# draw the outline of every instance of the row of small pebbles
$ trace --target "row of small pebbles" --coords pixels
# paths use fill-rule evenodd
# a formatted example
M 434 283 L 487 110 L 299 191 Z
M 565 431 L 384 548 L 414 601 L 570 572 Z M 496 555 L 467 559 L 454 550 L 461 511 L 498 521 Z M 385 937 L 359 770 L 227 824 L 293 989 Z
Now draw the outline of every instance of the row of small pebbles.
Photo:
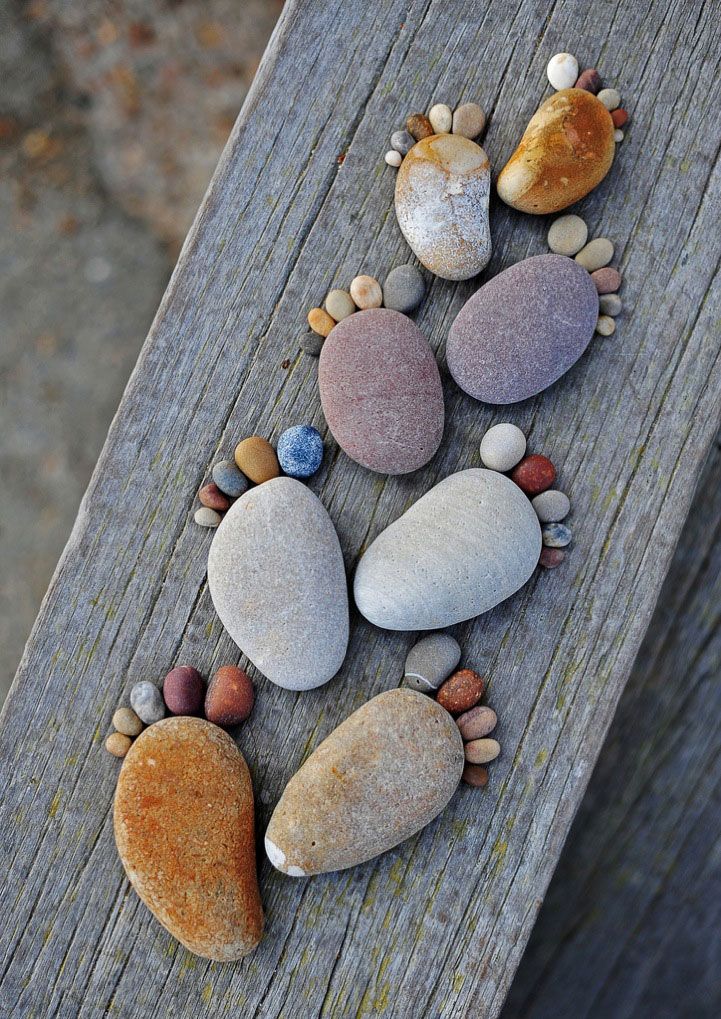
M 425 296 L 425 283 L 421 273 L 414 265 L 400 265 L 391 270 L 383 286 L 373 276 L 359 275 L 353 279 L 348 292 L 338 289 L 330 290 L 324 302 L 324 308 L 316 307 L 308 312 L 307 320 L 311 330 L 311 334 L 304 334 L 300 343 L 302 349 L 311 356 L 319 356 L 323 343 L 335 325 L 356 311 L 383 307 L 407 314 L 416 309 Z
M 628 112 L 621 108 L 621 97 L 617 90 L 612 88 L 602 88 L 602 82 L 598 71 L 594 68 L 587 69 L 580 73 L 578 61 L 572 54 L 563 52 L 554 55 L 548 63 L 546 71 L 549 82 L 556 91 L 574 87 L 593 93 L 610 113 L 614 126 L 614 140 L 618 143 L 623 141 L 624 134 L 621 128 L 628 122 Z
M 549 248 L 554 253 L 575 257 L 575 261 L 589 272 L 599 295 L 599 316 L 596 326 L 596 332 L 602 336 L 611 336 L 616 330 L 614 319 L 622 311 L 622 302 L 617 292 L 623 282 L 620 273 L 609 265 L 614 255 L 614 245 L 609 239 L 601 237 L 588 241 L 588 228 L 582 218 L 572 213 L 558 218 L 550 225 L 547 238 Z
M 483 131 L 486 123 L 485 114 L 478 104 L 470 102 L 462 105 L 453 110 L 447 104 L 437 103 L 432 106 L 428 114 L 418 113 L 411 114 L 407 119 L 405 128 L 392 133 L 390 140 L 391 148 L 385 155 L 385 161 L 390 167 L 399 168 L 404 157 L 417 142 L 432 135 L 451 133 L 471 139 L 478 137 Z

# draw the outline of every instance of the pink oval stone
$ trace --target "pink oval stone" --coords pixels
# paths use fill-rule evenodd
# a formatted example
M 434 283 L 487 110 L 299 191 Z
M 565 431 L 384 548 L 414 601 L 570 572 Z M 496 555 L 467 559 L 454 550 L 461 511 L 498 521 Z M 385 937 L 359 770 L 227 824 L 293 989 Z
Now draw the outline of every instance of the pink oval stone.
M 335 326 L 323 345 L 319 366 L 319 384 L 322 407 L 332 435 L 347 455 L 363 466 L 383 474 L 405 474 L 424 466 L 438 450 L 443 433 L 444 407 L 441 379 L 432 349 L 418 326 L 403 314 L 389 309 L 373 308 L 352 314 Z

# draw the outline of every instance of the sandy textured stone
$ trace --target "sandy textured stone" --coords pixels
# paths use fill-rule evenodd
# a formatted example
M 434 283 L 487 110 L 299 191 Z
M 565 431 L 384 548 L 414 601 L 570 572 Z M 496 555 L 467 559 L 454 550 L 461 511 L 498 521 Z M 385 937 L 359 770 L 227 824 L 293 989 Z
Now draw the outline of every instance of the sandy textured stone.
M 523 400 L 545 389 L 567 372 L 583 353 L 592 338 L 598 315 L 598 294 L 589 274 L 571 259 L 556 254 L 543 254 L 516 263 L 482 286 L 465 304 L 451 326 L 446 348 L 448 368 L 458 385 L 471 396 L 490 404 L 509 404 Z
M 394 630 L 440 629 L 474 617 L 494 607 L 521 587 L 529 578 L 537 564 L 541 548 L 541 529 L 529 500 L 511 480 L 496 472 L 475 468 L 450 475 L 423 496 L 376 538 L 359 561 L 354 580 L 355 601 L 362 614 L 377 626 Z
M 351 715 L 326 738 L 290 780 L 272 816 L 265 837 L 266 854 L 276 868 L 291 876 L 304 876 L 343 869 L 362 863 L 392 848 L 424 827 L 443 810 L 458 786 L 464 766 L 463 744 L 457 726 L 449 714 L 431 698 L 410 689 L 394 689 L 375 696 Z
M 114 805 L 114 828 L 117 847 L 126 873 L 137 893 L 159 922 L 193 953 L 219 961 L 233 961 L 254 950 L 262 935 L 263 917 L 256 872 L 253 791 L 248 767 L 232 739 L 216 726 L 200 718 L 179 717 L 163 720 L 144 731 L 134 742 L 120 771 Z
M 319 499 L 301 481 L 281 476 L 247 492 L 230 508 L 212 541 L 208 562 L 208 584 L 215 608 L 229 635 L 265 677 L 285 689 L 304 690 L 320 686 L 334 676 L 344 660 L 348 639 L 348 607 L 346 578 L 340 546 L 333 523 Z
M 490 186 L 490 165 L 485 151 L 474 142 L 460 135 L 440 134 L 427 138 L 415 145 L 406 156 L 398 173 L 395 191 L 395 209 L 400 229 L 414 253 L 425 267 L 442 278 L 454 280 L 467 279 L 478 274 L 487 264 L 491 255 L 491 241 L 488 213 Z
M 582 89 L 570 88 L 558 92 L 545 101 L 530 121 L 516 150 L 498 177 L 497 190 L 502 200 L 512 207 L 528 213 L 545 214 L 560 211 L 582 198 L 595 188 L 608 173 L 614 157 L 613 121 L 606 107 L 591 93 Z
M 389 309 L 369 309 L 357 313 L 337 325 L 323 346 L 319 366 L 319 385 L 322 408 L 331 433 L 346 454 L 366 468 L 386 474 L 405 474 L 424 466 L 435 453 L 442 439 L 444 422 L 444 405 L 441 379 L 432 349 L 418 326 L 403 314 Z

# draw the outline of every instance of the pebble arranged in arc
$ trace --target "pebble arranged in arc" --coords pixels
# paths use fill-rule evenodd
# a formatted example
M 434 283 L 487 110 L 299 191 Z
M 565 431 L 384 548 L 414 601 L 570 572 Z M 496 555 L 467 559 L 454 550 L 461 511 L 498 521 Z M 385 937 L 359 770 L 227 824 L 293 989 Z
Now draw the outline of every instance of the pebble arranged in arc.
M 108 735 L 105 742 L 105 747 L 107 751 L 115 757 L 122 758 L 126 756 L 132 745 L 132 741 L 129 736 L 119 731 L 117 731 Z
M 496 712 L 491 708 L 484 705 L 477 705 L 459 716 L 456 721 L 464 741 L 468 741 L 482 738 L 488 735 L 495 729 L 498 722 Z
M 308 478 L 317 472 L 322 463 L 324 446 L 320 433 L 313 427 L 309 425 L 297 425 L 285 430 L 278 440 L 277 453 L 280 466 L 286 475 L 296 478 Z
M 470 139 L 474 139 L 482 133 L 485 126 L 485 114 L 478 104 L 471 102 L 462 105 L 455 110 L 452 115 L 452 133 Z
M 450 107 L 445 104 L 437 103 L 430 110 L 428 115 L 430 123 L 435 133 L 450 133 L 453 123 L 453 112 Z
M 331 317 L 337 322 L 341 321 L 356 311 L 356 306 L 350 294 L 340 289 L 334 289 L 329 292 L 326 298 L 325 305 L 326 310 Z
M 157 686 L 149 681 L 140 681 L 133 686 L 130 693 L 130 704 L 135 713 L 148 727 L 166 717 L 165 705 L 160 691 Z
M 383 292 L 379 283 L 375 278 L 368 275 L 359 275 L 352 280 L 350 287 L 350 294 L 359 310 L 363 310 L 381 307 L 383 300 Z
M 461 651 L 459 644 L 451 635 L 444 633 L 434 633 L 420 640 L 410 651 L 406 659 L 404 675 L 404 685 L 424 693 L 438 689 L 451 674 L 460 661 Z
M 558 218 L 552 223 L 548 233 L 548 244 L 551 251 L 557 254 L 569 256 L 575 255 L 585 247 L 588 235 L 587 225 L 581 217 L 573 214 L 568 214 Z
M 606 238 L 595 238 L 584 246 L 575 256 L 575 261 L 590 273 L 609 264 L 613 257 L 614 253 L 614 247 L 611 241 Z
M 486 764 L 494 760 L 499 756 L 501 749 L 499 743 L 495 739 L 489 738 L 484 738 L 471 741 L 465 744 L 464 750 L 466 761 L 472 764 Z
M 549 489 L 535 496 L 531 501 L 539 519 L 543 523 L 559 522 L 565 519 L 570 511 L 570 500 L 566 494 L 556 490 Z
M 221 491 L 231 498 L 238 498 L 248 489 L 249 481 L 232 460 L 224 460 L 215 464 L 212 470 L 213 481 Z
M 437 693 L 436 699 L 451 715 L 461 715 L 473 708 L 480 700 L 486 687 L 483 678 L 473 670 L 466 668 L 455 673 L 444 682 Z
M 194 519 L 195 523 L 202 527 L 213 528 L 218 527 L 222 519 L 220 514 L 215 510 L 208 507 L 202 506 L 194 513 Z
M 302 350 L 310 356 L 315 357 L 319 357 L 324 341 L 325 337 L 314 331 L 310 331 L 302 334 L 299 342 Z
M 524 456 L 526 451 L 526 437 L 519 427 L 510 423 L 499 423 L 488 429 L 484 435 L 480 447 L 480 453 L 481 459 L 485 466 L 491 470 L 506 472 L 512 470 Z
M 382 295 L 384 307 L 406 314 L 418 307 L 425 295 L 425 286 L 422 274 L 414 265 L 402 265 L 394 268 L 388 275 L 384 284 Z
M 143 723 L 135 711 L 127 707 L 120 707 L 115 712 L 112 720 L 114 728 L 120 733 L 129 737 L 136 737 L 143 729 Z
M 614 334 L 616 327 L 614 319 L 610 316 L 606 315 L 600 315 L 597 321 L 596 331 L 599 335 L 607 337 Z
M 254 705 L 255 695 L 253 684 L 246 672 L 237 666 L 229 665 L 219 668 L 213 676 L 206 691 L 204 707 L 206 719 L 222 727 L 228 727 L 240 724 L 250 716 Z
M 415 138 L 405 129 L 394 132 L 391 136 L 391 147 L 402 155 L 400 156 L 405 156 L 416 143 Z
M 163 683 L 163 697 L 166 705 L 171 714 L 192 716 L 201 714 L 205 693 L 205 683 L 199 671 L 191 666 L 184 665 L 173 668 L 166 676 Z
M 549 82 L 555 90 L 569 89 L 576 83 L 579 73 L 579 67 L 577 59 L 570 53 L 563 52 L 554 55 L 548 63 L 546 71 Z
M 269 441 L 263 437 L 254 435 L 244 439 L 236 446 L 234 457 L 238 468 L 255 484 L 260 485 L 280 475 L 280 468 L 276 453 Z
M 204 485 L 199 491 L 198 498 L 202 505 L 218 512 L 226 512 L 230 505 L 230 501 L 214 482 Z
M 539 564 L 547 569 L 553 569 L 561 565 L 565 558 L 565 552 L 561 549 L 544 546 L 539 557 Z
M 533 454 L 524 458 L 511 473 L 511 479 L 524 493 L 530 497 L 536 496 L 552 486 L 556 478 L 556 470 L 549 458 L 539 454 Z
M 544 546 L 552 548 L 563 548 L 570 544 L 572 538 L 572 534 L 569 528 L 562 523 L 555 522 L 544 525 L 542 532 L 542 538 Z

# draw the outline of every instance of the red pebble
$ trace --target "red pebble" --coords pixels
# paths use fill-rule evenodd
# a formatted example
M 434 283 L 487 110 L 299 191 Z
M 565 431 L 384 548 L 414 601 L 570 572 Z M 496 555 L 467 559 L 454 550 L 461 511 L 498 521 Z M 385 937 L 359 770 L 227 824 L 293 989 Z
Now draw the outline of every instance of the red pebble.
M 614 293 L 620 288 L 622 282 L 622 278 L 619 272 L 615 268 L 609 267 L 604 267 L 591 273 L 591 278 L 595 285 L 599 295 Z
M 462 779 L 467 785 L 477 788 L 481 788 L 487 786 L 489 775 L 486 766 L 467 763 L 463 767 Z
M 563 549 L 550 547 L 543 547 L 539 560 L 539 564 L 547 569 L 553 569 L 560 565 L 565 559 L 565 553 Z
M 628 122 L 628 112 L 622 108 L 617 108 L 611 112 L 611 116 L 613 123 L 616 128 L 621 128 Z
M 459 715 L 466 712 L 481 700 L 484 689 L 484 679 L 471 669 L 463 669 L 456 672 L 443 683 L 437 692 L 436 699 L 438 703 L 453 715 Z
M 239 724 L 247 719 L 251 713 L 254 705 L 254 688 L 251 680 L 243 670 L 236 666 L 228 665 L 217 670 L 210 682 L 205 699 L 205 715 L 208 720 L 222 727 L 229 727 Z
M 224 512 L 230 508 L 230 500 L 218 487 L 215 483 L 209 483 L 199 490 L 198 497 L 202 505 L 220 512 Z
M 595 95 L 600 91 L 602 82 L 599 73 L 595 68 L 590 68 L 583 71 L 576 82 L 575 87 L 581 89 L 588 91 Z
M 171 670 L 166 676 L 163 683 L 163 696 L 168 710 L 174 715 L 188 715 L 195 716 L 200 715 L 203 703 L 205 685 L 202 677 L 198 670 L 190 666 L 178 666 Z
M 518 485 L 524 493 L 531 497 L 537 495 L 551 487 L 556 478 L 556 471 L 554 465 L 546 456 L 534 454 L 524 458 L 513 470 L 510 475 L 511 479 Z

